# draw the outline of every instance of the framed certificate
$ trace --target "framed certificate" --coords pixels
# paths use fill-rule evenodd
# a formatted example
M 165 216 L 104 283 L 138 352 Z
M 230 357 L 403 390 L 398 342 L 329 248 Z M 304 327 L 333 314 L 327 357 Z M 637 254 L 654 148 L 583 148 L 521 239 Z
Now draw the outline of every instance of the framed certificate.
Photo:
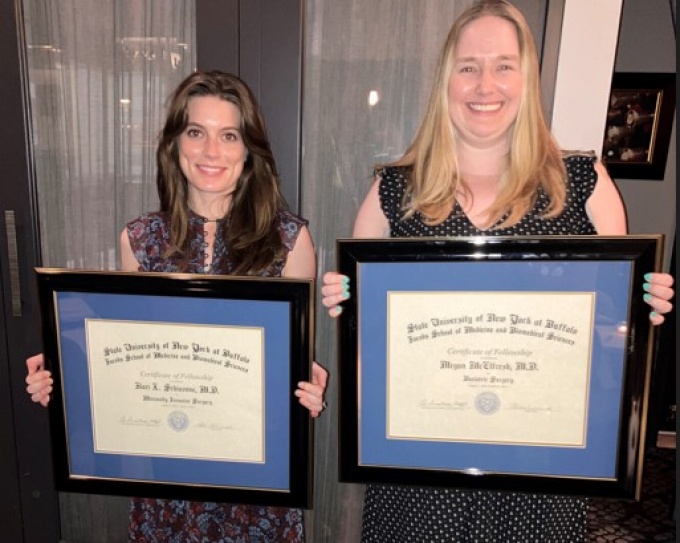
M 62 491 L 300 507 L 311 506 L 313 456 L 311 419 L 294 394 L 298 381 L 310 379 L 313 343 L 313 281 L 155 273 L 105 272 L 37 268 L 37 275 L 42 314 L 45 362 L 54 377 L 54 390 L 49 409 L 57 489 Z
M 349 277 L 352 292 L 339 323 L 340 397 L 340 479 L 347 482 L 373 482 L 639 498 L 653 334 L 649 320 L 649 306 L 643 302 L 643 274 L 660 269 L 662 236 L 553 236 L 549 237 L 515 237 L 337 240 L 339 271 Z

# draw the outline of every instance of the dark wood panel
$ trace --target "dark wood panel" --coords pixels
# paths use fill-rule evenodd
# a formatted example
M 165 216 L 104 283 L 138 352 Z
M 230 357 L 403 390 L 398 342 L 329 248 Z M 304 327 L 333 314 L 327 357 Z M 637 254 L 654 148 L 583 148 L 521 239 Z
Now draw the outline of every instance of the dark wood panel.
M 676 340 L 677 331 L 676 324 L 677 300 L 672 300 L 676 306 L 670 313 L 665 316 L 665 322 L 657 332 L 657 340 L 656 353 L 653 364 L 648 413 L 646 442 L 649 447 L 675 447 L 675 434 L 677 421 L 676 408 Z M 675 279 L 677 286 L 676 263 L 676 243 L 672 247 L 671 260 L 669 272 Z
M 283 193 L 291 209 L 298 213 L 300 206 L 300 179 L 302 80 L 302 57 L 304 0 L 240 0 L 240 75 L 256 93 L 262 109 L 281 180 Z
M 292 210 L 298 212 L 300 204 L 300 138 L 302 63 L 302 43 L 304 0 L 202 0 L 196 3 L 196 37 L 197 67 L 202 70 L 217 69 L 237 74 L 250 86 L 257 98 L 262 109 L 280 176 L 284 195 Z
M 0 161 L 3 165 L 3 175 L 0 184 L 0 256 L 4 326 L 7 341 L 6 350 L 0 351 L 0 362 L 3 366 L 3 382 L 9 383 L 9 394 L 12 399 L 12 408 L 9 413 L 3 409 L 3 416 L 13 416 L 15 453 L 19 498 L 14 507 L 23 523 L 23 538 L 16 541 L 52 543 L 59 540 L 59 522 L 56 493 L 53 488 L 47 417 L 46 411 L 32 403 L 25 391 L 25 358 L 40 349 L 39 312 L 37 301 L 33 268 L 39 261 L 36 213 L 30 168 L 29 135 L 24 104 L 21 57 L 18 45 L 19 41 L 20 2 L 0 0 L 0 80 L 4 82 L 0 87 L 0 142 Z M 5 212 L 13 213 L 15 221 L 20 292 L 20 307 L 12 309 Z M 3 528 L 3 541 L 15 541 L 7 538 Z
M 8 541 L 23 541 L 22 511 L 20 505 L 19 482 L 16 453 L 15 430 L 10 382 L 7 352 L 7 346 L 4 334 L 0 334 L 0 481 L 2 481 L 2 492 L 0 492 L 0 526 L 2 526 L 3 537 Z M 4 313 L 0 311 L 0 330 L 4 330 Z M 2 290 L 0 290 L 0 307 L 4 307 L 4 298 Z M 5 253 L 0 251 L 0 261 L 5 259 Z M 0 273 L 0 280 L 2 275 L 3 264 Z
M 62 535 L 64 542 L 77 543 L 126 543 L 130 504 L 130 499 L 125 497 L 82 494 L 61 493 L 59 498 L 62 523 Z
M 195 11 L 196 21 L 196 51 L 197 67 L 201 70 L 221 70 L 239 75 L 239 0 L 201 0 L 196 3 Z

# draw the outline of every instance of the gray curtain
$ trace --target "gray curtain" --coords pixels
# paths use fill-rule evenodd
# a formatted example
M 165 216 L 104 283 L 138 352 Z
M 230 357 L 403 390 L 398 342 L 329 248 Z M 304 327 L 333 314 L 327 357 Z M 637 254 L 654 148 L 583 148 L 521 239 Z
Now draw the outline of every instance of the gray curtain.
M 195 67 L 194 26 L 194 2 L 187 0 L 23 0 L 33 145 L 42 245 L 43 265 L 65 267 L 111 269 L 117 268 L 117 237 L 122 226 L 140 213 L 157 207 L 155 184 L 155 145 L 168 93 Z
M 429 0 L 425 2 L 409 0 L 315 0 L 307 2 L 304 69 L 303 109 L 302 214 L 309 219 L 318 257 L 318 276 L 336 267 L 334 250 L 336 238 L 351 236 L 354 217 L 373 180 L 373 165 L 391 161 L 401 156 L 416 130 L 428 99 L 438 55 L 454 19 L 473 0 Z M 307 527 L 313 543 L 355 543 L 360 540 L 363 485 L 338 483 L 337 394 L 337 371 L 335 323 L 328 317 L 325 309 L 319 306 L 316 333 L 317 358 L 331 373 L 328 395 L 331 404 L 316 425 L 314 509 L 307 516 Z
M 194 0 L 23 0 L 26 57 L 28 67 L 29 99 L 43 266 L 100 269 L 115 269 L 118 263 L 117 248 L 118 234 L 126 222 L 143 212 L 157 208 L 155 181 L 155 147 L 168 93 L 195 68 Z M 127 540 L 129 499 L 124 497 L 60 493 L 60 510 L 63 541 L 95 543 L 123 542 Z

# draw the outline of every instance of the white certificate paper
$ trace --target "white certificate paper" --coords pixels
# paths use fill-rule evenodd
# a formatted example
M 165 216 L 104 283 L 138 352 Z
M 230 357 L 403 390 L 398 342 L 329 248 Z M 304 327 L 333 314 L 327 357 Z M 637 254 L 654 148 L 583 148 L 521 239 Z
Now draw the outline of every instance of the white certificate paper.
M 264 462 L 264 329 L 255 327 L 200 325 L 94 319 L 85 319 L 94 444 L 96 452 L 250 462 Z
M 595 294 L 590 292 L 389 292 L 388 296 L 387 319 L 387 438 L 576 447 L 585 447 L 595 299 Z

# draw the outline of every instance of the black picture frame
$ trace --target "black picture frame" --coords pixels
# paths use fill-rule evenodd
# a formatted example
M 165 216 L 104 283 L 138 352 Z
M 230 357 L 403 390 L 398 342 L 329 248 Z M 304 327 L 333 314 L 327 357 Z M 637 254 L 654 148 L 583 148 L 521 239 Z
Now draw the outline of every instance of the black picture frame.
M 312 419 L 294 394 L 298 381 L 309 380 L 312 362 L 314 281 L 283 278 L 200 276 L 193 274 L 113 272 L 36 268 L 42 323 L 46 369 L 52 372 L 54 384 L 49 413 L 56 487 L 59 491 L 310 508 L 312 503 L 313 458 Z
M 646 236 L 566 236 L 337 240 L 338 270 L 349 277 L 352 293 L 339 320 L 339 442 L 340 481 L 504 490 L 639 499 L 643 461 L 653 333 L 643 295 L 644 274 L 660 269 L 663 235 Z M 557 435 L 572 414 L 576 412 L 574 442 Z M 581 372 L 580 381 L 565 377 L 572 367 Z M 561 349 L 582 343 L 578 356 Z M 509 410 L 497 423 L 490 422 L 503 409 Z M 539 389 L 543 403 L 530 404 Z M 529 369 L 545 372 L 538 378 L 525 371 Z M 585 305 L 574 313 L 570 301 Z M 508 307 L 523 316 L 508 317 Z
M 664 176 L 675 109 L 675 96 L 676 92 L 675 73 L 643 73 L 615 72 L 613 76 L 603 143 L 602 158 L 611 176 L 618 179 L 637 179 L 662 180 Z

